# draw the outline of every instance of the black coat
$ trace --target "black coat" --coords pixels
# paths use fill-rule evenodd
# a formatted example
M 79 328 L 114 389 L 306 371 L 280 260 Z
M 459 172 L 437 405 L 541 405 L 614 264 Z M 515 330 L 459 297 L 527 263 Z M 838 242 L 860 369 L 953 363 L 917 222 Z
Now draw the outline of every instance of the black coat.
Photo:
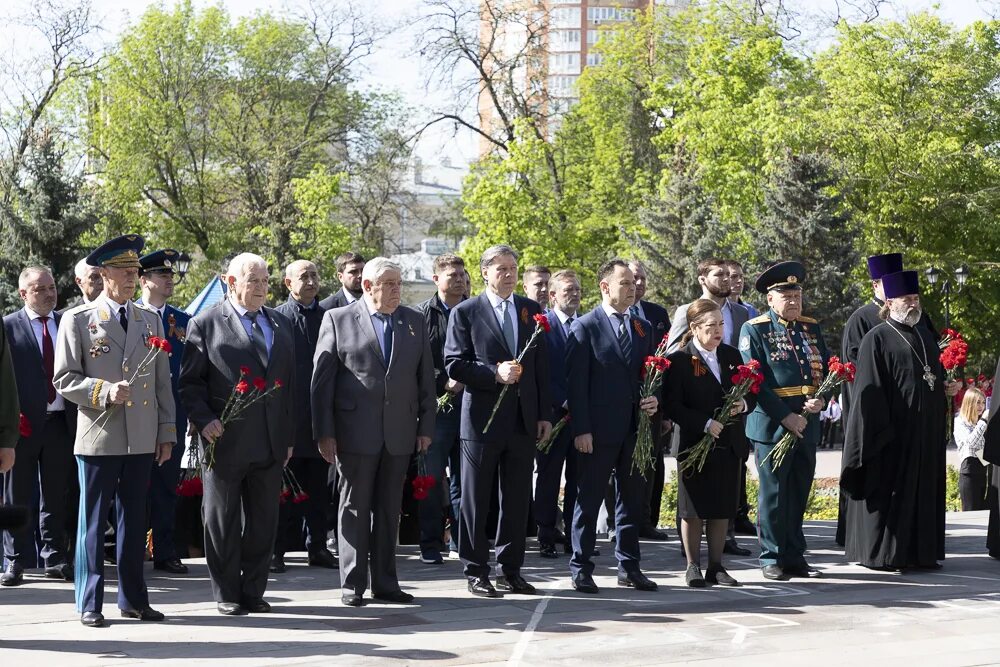
M 449 379 L 444 360 L 444 349 L 447 333 L 448 322 L 450 311 L 442 303 L 440 297 L 436 294 L 414 307 L 424 318 L 433 361 L 436 393 L 440 398 L 446 391 L 445 387 Z
M 338 308 L 350 305 L 350 303 L 347 299 L 342 288 L 340 288 L 334 293 L 325 298 L 318 303 L 323 310 L 329 310 L 334 308 Z
M 276 312 L 283 314 L 291 321 L 294 336 L 295 356 L 295 384 L 293 388 L 294 400 L 294 414 L 296 434 L 293 455 L 297 457 L 312 458 L 321 458 L 312 432 L 311 383 L 313 371 L 313 359 L 320 329 L 325 311 L 322 307 L 308 308 L 301 305 L 290 297 L 287 301 L 275 308 Z

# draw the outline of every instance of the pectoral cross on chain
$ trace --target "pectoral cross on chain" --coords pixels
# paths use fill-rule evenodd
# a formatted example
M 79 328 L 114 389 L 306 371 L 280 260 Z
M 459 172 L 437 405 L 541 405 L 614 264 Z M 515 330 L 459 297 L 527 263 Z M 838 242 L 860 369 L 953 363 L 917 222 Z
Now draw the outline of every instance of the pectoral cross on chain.
M 929 365 L 924 365 L 924 373 L 922 377 L 927 383 L 930 389 L 933 390 L 936 379 L 936 375 L 933 374 Z

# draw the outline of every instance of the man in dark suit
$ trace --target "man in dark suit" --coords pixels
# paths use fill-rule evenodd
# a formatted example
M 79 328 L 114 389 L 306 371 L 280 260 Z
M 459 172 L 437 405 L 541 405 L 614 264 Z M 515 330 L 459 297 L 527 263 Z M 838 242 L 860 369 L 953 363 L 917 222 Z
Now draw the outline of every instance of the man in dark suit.
M 558 558 L 556 543 L 566 544 L 569 552 L 567 537 L 557 529 L 559 492 L 565 463 L 566 484 L 562 510 L 563 524 L 568 532 L 571 525 L 576 495 L 575 454 L 572 445 L 571 429 L 564 427 L 547 452 L 536 451 L 536 477 L 534 503 L 534 515 L 538 529 L 539 556 L 546 558 Z M 565 354 L 567 337 L 571 326 L 578 316 L 581 297 L 581 285 L 576 273 L 571 270 L 556 271 L 549 282 L 549 302 L 553 307 L 546 313 L 551 329 L 545 335 L 550 372 L 550 390 L 553 420 L 556 424 L 568 414 Z
M 69 503 L 75 499 L 76 469 L 73 448 L 75 405 L 58 394 L 53 384 L 56 337 L 61 316 L 53 311 L 57 300 L 56 285 L 50 269 L 33 265 L 24 269 L 19 276 L 19 294 L 25 303 L 25 307 L 5 317 L 4 324 L 10 347 L 21 410 L 30 426 L 30 435 L 22 436 L 18 444 L 19 462 L 4 478 L 4 504 L 34 507 L 37 499 L 38 515 L 21 528 L 4 530 L 4 553 L 8 567 L 0 579 L 0 585 L 13 586 L 23 583 L 23 569 L 36 567 L 35 530 L 39 533 L 41 546 L 40 555 L 45 564 L 44 576 L 73 582 L 73 570 L 68 557 L 67 516 L 76 513 Z
M 187 415 L 180 401 L 179 390 L 180 369 L 190 315 L 166 302 L 174 293 L 175 265 L 181 254 L 175 249 L 161 249 L 140 258 L 140 283 L 143 303 L 157 312 L 163 322 L 164 332 L 172 347 L 170 365 L 172 389 L 175 403 L 178 440 L 172 451 L 171 458 L 162 465 L 154 465 L 151 473 L 149 499 L 154 569 L 174 574 L 185 574 L 189 571 L 177 555 L 174 536 L 177 499 L 177 486 L 181 462 L 184 455 L 184 435 L 187 431 Z
M 450 501 L 454 518 L 451 537 L 457 552 L 458 522 L 461 495 L 459 422 L 460 412 L 457 408 L 463 388 L 462 384 L 449 378 L 444 363 L 444 348 L 449 316 L 452 309 L 463 301 L 465 288 L 465 262 L 456 255 L 448 253 L 436 257 L 433 264 L 434 273 L 432 278 L 437 287 L 437 293 L 427 300 L 417 305 L 415 309 L 423 315 L 431 348 L 437 396 L 451 395 L 452 407 L 437 412 L 434 436 L 426 457 L 426 473 L 437 480 L 426 498 L 418 501 L 421 561 L 427 564 L 442 564 L 442 554 L 450 550 L 443 540 L 444 520 L 442 508 Z M 451 480 L 445 478 L 445 467 L 450 464 Z
M 283 467 L 292 455 L 295 434 L 294 415 L 295 360 L 292 324 L 285 316 L 263 305 L 268 293 L 268 270 L 265 259 L 245 252 L 233 258 L 227 271 L 228 299 L 190 320 L 181 371 L 180 394 L 190 419 L 213 452 L 214 463 L 204 474 L 203 516 L 205 527 L 205 554 L 218 611 L 225 615 L 270 612 L 270 605 L 263 599 L 276 532 Z M 261 378 L 269 390 L 278 382 L 285 386 L 251 405 L 235 420 L 223 427 L 220 416 L 235 386 L 243 377 L 241 367 L 249 369 L 246 379 Z
M 480 259 L 480 272 L 487 285 L 483 293 L 456 306 L 449 319 L 444 361 L 451 378 L 466 385 L 462 403 L 460 434 L 462 441 L 462 491 L 459 548 L 470 592 L 481 597 L 500 597 L 496 589 L 530 595 L 536 591 L 520 574 L 525 548 L 527 515 L 530 497 L 524 490 L 531 487 L 535 442 L 549 434 L 551 427 L 548 359 L 543 340 L 525 349 L 535 328 L 534 316 L 542 313 L 536 302 L 513 294 L 518 278 L 518 255 L 510 246 L 500 245 L 488 248 Z M 500 512 L 495 542 L 498 575 L 495 589 L 489 578 L 489 544 L 485 527 L 492 489 L 500 477 Z M 510 387 L 499 404 L 488 429 L 486 428 L 504 386 Z M 521 364 L 514 361 L 523 352 Z
M 340 482 L 339 530 L 342 600 L 346 606 L 360 606 L 370 578 L 373 598 L 396 603 L 411 603 L 414 597 L 400 589 L 395 566 L 395 551 L 404 482 L 412 453 L 426 453 L 433 435 L 436 406 L 432 357 L 423 317 L 412 309 L 399 307 L 402 283 L 401 267 L 382 256 L 367 262 L 363 275 L 363 298 L 350 306 L 326 312 L 316 348 L 312 388 L 313 428 L 322 457 L 338 466 Z
M 13 466 L 16 458 L 15 448 L 20 436 L 19 420 L 20 414 L 16 380 L 14 375 L 9 344 L 5 327 L 0 329 L 0 474 L 6 474 Z
M 325 310 L 347 306 L 361 298 L 363 292 L 362 287 L 362 273 L 366 262 L 364 257 L 357 253 L 348 251 L 338 256 L 335 261 L 338 282 L 343 286 L 339 290 L 320 301 L 320 306 Z
M 284 283 L 290 293 L 287 301 L 275 309 L 291 321 L 295 340 L 296 380 L 293 390 L 295 405 L 295 441 L 293 455 L 287 466 L 309 498 L 300 503 L 286 502 L 280 506 L 278 531 L 271 566 L 271 572 L 281 573 L 285 571 L 284 555 L 290 542 L 299 543 L 304 532 L 309 565 L 331 569 L 338 568 L 337 561 L 326 545 L 327 523 L 326 510 L 329 503 L 328 479 L 330 465 L 321 457 L 313 434 L 311 400 L 311 383 L 313 371 L 313 360 L 324 312 L 316 298 L 319 287 L 319 277 L 316 265 L 308 260 L 297 260 L 288 265 L 285 271 Z
M 614 258 L 597 271 L 603 304 L 573 323 L 567 343 L 568 400 L 577 458 L 577 498 L 572 527 L 573 555 L 570 562 L 573 586 L 577 591 L 594 594 L 600 591 L 593 579 L 594 564 L 591 558 L 595 541 L 598 511 L 605 494 L 608 479 L 613 473 L 616 485 L 616 557 L 618 561 L 618 585 L 652 592 L 658 587 L 640 571 L 639 528 L 642 515 L 646 513 L 645 488 L 633 463 L 638 423 L 637 408 L 652 416 L 659 406 L 656 396 L 640 398 L 641 375 L 645 360 L 655 349 L 650 322 L 631 317 L 627 311 L 634 302 L 634 277 L 626 262 Z

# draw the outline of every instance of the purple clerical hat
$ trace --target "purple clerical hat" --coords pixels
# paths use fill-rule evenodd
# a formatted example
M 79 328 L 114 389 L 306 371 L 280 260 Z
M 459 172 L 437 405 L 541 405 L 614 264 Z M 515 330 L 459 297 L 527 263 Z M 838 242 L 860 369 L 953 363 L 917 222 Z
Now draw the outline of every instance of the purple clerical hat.
M 886 274 L 901 272 L 903 269 L 903 259 L 901 253 L 890 253 L 888 254 L 876 255 L 868 257 L 867 261 L 869 273 L 872 280 L 877 280 L 882 279 Z
M 882 285 L 886 299 L 897 298 L 913 294 L 920 295 L 920 290 L 918 272 L 910 270 L 887 274 L 882 276 Z

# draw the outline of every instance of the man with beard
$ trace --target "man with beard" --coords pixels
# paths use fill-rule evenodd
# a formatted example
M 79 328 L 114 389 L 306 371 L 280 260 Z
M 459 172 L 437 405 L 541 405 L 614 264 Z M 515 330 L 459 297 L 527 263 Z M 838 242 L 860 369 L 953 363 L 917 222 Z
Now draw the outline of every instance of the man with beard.
M 342 286 L 340 290 L 320 301 L 319 305 L 324 310 L 347 306 L 361 298 L 363 293 L 362 282 L 362 273 L 366 262 L 364 257 L 360 254 L 348 251 L 338 256 L 335 261 L 338 280 Z
M 846 556 L 870 569 L 895 571 L 907 568 L 938 569 L 944 556 L 945 508 L 945 440 L 949 398 L 960 389 L 960 382 L 944 382 L 944 370 L 939 360 L 936 336 L 919 324 L 922 315 L 918 274 L 913 270 L 882 275 L 882 287 L 886 301 L 882 311 L 884 321 L 864 336 L 858 353 L 857 372 L 845 442 L 841 487 L 848 497 L 846 527 Z

